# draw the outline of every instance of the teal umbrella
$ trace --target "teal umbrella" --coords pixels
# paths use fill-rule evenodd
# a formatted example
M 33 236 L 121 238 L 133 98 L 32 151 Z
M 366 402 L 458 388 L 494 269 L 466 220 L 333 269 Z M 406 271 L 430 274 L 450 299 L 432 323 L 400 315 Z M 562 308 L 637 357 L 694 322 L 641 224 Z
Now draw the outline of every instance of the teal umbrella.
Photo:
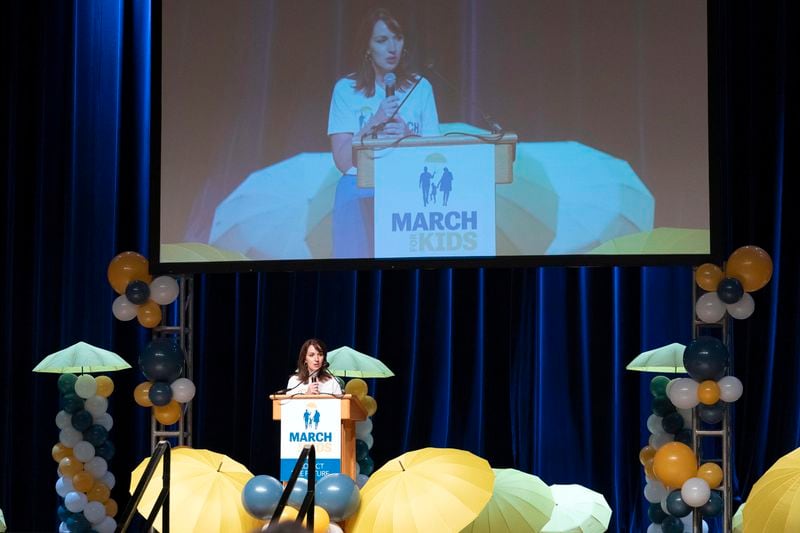
M 34 372 L 53 373 L 88 373 L 107 372 L 128 369 L 132 366 L 115 353 L 81 341 L 69 347 L 49 355 L 42 360 L 33 370 Z
M 386 365 L 376 358 L 367 355 L 347 346 L 343 346 L 334 350 L 329 351 L 327 355 L 327 361 L 329 364 L 328 371 L 335 376 L 354 378 L 381 378 L 394 376 L 394 374 Z

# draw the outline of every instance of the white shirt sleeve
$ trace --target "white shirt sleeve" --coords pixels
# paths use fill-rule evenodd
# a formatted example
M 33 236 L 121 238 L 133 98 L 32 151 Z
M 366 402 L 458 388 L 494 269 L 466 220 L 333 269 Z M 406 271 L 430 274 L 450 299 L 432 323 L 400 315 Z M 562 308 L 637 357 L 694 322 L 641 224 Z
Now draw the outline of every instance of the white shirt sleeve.
M 360 129 L 357 117 L 353 108 L 353 98 L 355 81 L 348 78 L 342 78 L 335 84 L 331 101 L 329 113 L 328 131 L 328 135 L 339 133 L 357 133 Z
M 342 395 L 342 391 L 337 379 L 331 378 L 326 381 L 320 382 L 319 392 L 322 394 Z
M 287 390 L 286 394 L 292 396 L 300 394 L 305 394 L 308 388 L 308 384 L 301 382 L 298 376 L 292 375 L 289 379 L 287 385 Z

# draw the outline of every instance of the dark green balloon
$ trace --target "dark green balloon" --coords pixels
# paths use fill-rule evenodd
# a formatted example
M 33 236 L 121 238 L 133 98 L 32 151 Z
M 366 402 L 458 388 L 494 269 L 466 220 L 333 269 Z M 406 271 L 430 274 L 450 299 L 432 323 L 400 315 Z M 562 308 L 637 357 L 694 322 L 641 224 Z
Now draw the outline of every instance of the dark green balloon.
M 77 380 L 77 376 L 74 374 L 68 373 L 70 374 L 63 374 L 59 376 L 57 385 L 59 390 L 62 394 L 74 393 L 74 385 Z
M 77 430 L 83 432 L 87 430 L 91 426 L 93 422 L 93 417 L 89 412 L 82 408 L 82 409 L 73 414 L 71 420 L 72 426 Z
M 699 507 L 699 509 L 703 517 L 716 517 L 722 512 L 724 505 L 723 499 L 719 491 L 712 490 L 709 499 L 706 503 Z
M 111 460 L 115 453 L 115 447 L 111 440 L 106 439 L 100 446 L 96 447 L 95 451 L 96 455 L 101 457 L 107 461 Z
M 374 468 L 374 462 L 371 457 L 367 456 L 362 459 L 358 461 L 359 469 L 359 473 L 369 476 L 373 472 Z
M 661 526 L 663 533 L 683 533 L 684 529 L 684 525 L 682 521 L 678 518 L 674 516 L 668 516 L 662 521 Z
M 676 433 L 675 437 L 675 441 L 680 442 L 692 448 L 692 430 L 688 428 L 684 428 Z
M 88 428 L 83 434 L 85 440 L 93 445 L 96 449 L 102 445 L 107 439 L 108 435 L 108 431 L 103 426 L 95 424 Z
M 652 407 L 652 411 L 656 416 L 664 417 L 669 414 L 676 411 L 675 407 L 666 396 L 662 397 L 657 397 L 653 399 Z
M 356 457 L 357 461 L 360 461 L 369 455 L 369 448 L 366 442 L 360 439 L 356 439 Z
M 676 411 L 666 415 L 662 420 L 662 426 L 665 432 L 675 434 L 679 432 L 683 428 L 684 422 L 683 418 L 680 413 Z
M 709 424 L 716 424 L 722 421 L 725 413 L 726 403 L 722 401 L 719 401 L 712 405 L 698 404 L 697 411 L 698 415 L 701 420 Z
M 668 515 L 664 512 L 660 504 L 661 503 L 650 503 L 648 510 L 648 517 L 651 522 L 657 524 L 661 524 Z
M 62 396 L 60 404 L 62 409 L 66 412 L 70 414 L 74 414 L 84 409 L 84 400 L 78 396 L 74 393 L 67 393 Z
M 675 517 L 681 518 L 686 516 L 692 512 L 692 508 L 682 500 L 681 490 L 673 490 L 666 496 L 666 507 L 669 514 Z
M 670 379 L 665 376 L 656 376 L 651 380 L 650 385 L 650 390 L 651 394 L 655 397 L 661 397 L 666 396 L 666 388 L 670 380 Z
M 683 358 L 684 366 L 691 377 L 698 381 L 712 380 L 717 381 L 723 377 L 728 364 L 729 354 L 727 347 L 718 338 L 707 336 L 700 336 L 692 341 L 685 349 Z

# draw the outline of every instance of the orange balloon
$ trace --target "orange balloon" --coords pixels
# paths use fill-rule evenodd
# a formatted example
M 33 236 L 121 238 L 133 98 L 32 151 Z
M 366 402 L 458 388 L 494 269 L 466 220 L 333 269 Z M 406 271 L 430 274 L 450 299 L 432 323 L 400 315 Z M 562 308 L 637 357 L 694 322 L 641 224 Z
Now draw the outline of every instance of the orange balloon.
M 652 458 L 646 461 L 644 465 L 645 475 L 649 478 L 654 479 L 652 478 L 656 478 L 656 476 L 654 472 L 654 459 Z
M 153 415 L 157 421 L 164 425 L 168 425 L 175 424 L 180 418 L 182 413 L 180 404 L 175 400 L 171 400 L 169 403 L 163 406 L 153 406 Z
M 698 286 L 704 290 L 710 292 L 716 291 L 719 283 L 724 277 L 722 270 L 718 266 L 711 263 L 705 263 L 696 268 L 695 275 L 695 280 Z
M 148 328 L 152 328 L 158 325 L 162 319 L 162 313 L 159 305 L 151 300 L 139 306 L 137 310 L 137 315 L 139 323 L 144 327 Z
M 720 466 L 715 463 L 704 463 L 698 468 L 696 477 L 703 479 L 707 482 L 712 489 L 720 486 L 723 478 L 723 472 Z
M 640 463 L 644 466 L 648 460 L 652 459 L 656 453 L 656 449 L 649 445 L 647 445 L 640 450 L 639 457 Z
M 734 251 L 730 256 L 726 265 L 726 276 L 738 279 L 746 292 L 753 292 L 765 286 L 771 278 L 773 269 L 772 261 L 767 252 L 756 246 L 744 246 Z
M 119 294 L 124 294 L 127 287 L 130 282 L 136 280 L 140 280 L 149 284 L 152 280 L 152 276 L 149 273 L 149 264 L 147 259 L 138 253 L 129 251 L 121 253 L 112 259 L 108 267 L 107 273 L 109 282 L 114 290 Z
M 63 476 L 67 477 L 71 477 L 79 472 L 83 471 L 83 463 L 78 460 L 72 456 L 68 456 L 63 458 L 59 462 L 59 469 Z
M 720 398 L 720 389 L 717 383 L 712 380 L 707 380 L 700 383 L 697 391 L 697 395 L 700 402 L 707 405 L 714 405 Z
M 95 379 L 97 386 L 96 396 L 108 397 L 112 394 L 114 389 L 114 385 L 113 381 L 110 377 L 106 376 L 99 376 Z
M 366 411 L 368 416 L 373 416 L 377 409 L 377 403 L 375 399 L 368 395 L 366 395 L 360 400 L 362 405 Z
M 75 489 L 81 492 L 87 493 L 93 486 L 95 482 L 94 476 L 90 473 L 86 471 L 81 471 L 76 473 L 72 478 L 73 485 Z
M 56 443 L 53 447 L 51 452 L 52 456 L 55 461 L 60 463 L 61 460 L 66 457 L 73 457 L 73 452 L 72 448 L 67 447 L 60 443 Z
M 660 480 L 666 486 L 677 489 L 681 487 L 685 481 L 695 476 L 697 472 L 697 460 L 693 450 L 684 444 L 679 442 L 674 441 L 662 445 L 657 451 L 654 457 L 654 471 L 656 478 Z
M 97 501 L 101 503 L 104 503 L 108 501 L 110 497 L 110 490 L 107 485 L 99 481 L 97 481 L 87 493 L 88 501 Z
M 143 407 L 152 407 L 153 405 L 149 398 L 149 391 L 153 382 L 147 381 L 141 383 L 135 387 L 133 396 L 137 404 Z
M 109 498 L 104 504 L 105 511 L 107 516 L 113 517 L 117 514 L 118 510 L 118 504 L 113 498 Z

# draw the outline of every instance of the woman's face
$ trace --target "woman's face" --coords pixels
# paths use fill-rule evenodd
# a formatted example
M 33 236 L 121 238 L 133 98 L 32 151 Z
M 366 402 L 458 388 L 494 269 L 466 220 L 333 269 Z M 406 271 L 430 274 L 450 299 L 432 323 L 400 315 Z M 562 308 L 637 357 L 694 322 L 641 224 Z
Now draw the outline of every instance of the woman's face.
M 404 43 L 404 39 L 402 35 L 395 34 L 388 28 L 384 21 L 380 20 L 375 23 L 369 45 L 369 51 L 376 73 L 382 76 L 387 73 L 393 71 L 397 66 L 402 56 Z
M 322 367 L 324 360 L 324 356 L 313 344 L 308 347 L 305 357 L 305 360 L 309 374 L 318 371 Z

